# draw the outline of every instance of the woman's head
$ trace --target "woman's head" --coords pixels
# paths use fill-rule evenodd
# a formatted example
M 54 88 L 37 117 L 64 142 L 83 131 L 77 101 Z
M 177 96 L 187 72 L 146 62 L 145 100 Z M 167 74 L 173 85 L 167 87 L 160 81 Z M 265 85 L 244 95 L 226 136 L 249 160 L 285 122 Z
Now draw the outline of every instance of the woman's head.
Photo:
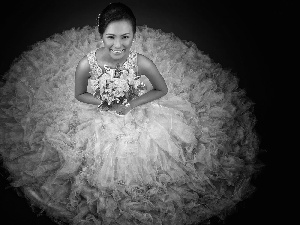
M 106 53 L 110 55 L 112 59 L 121 60 L 127 57 L 130 51 L 135 34 L 136 30 L 136 20 L 134 15 L 130 9 L 125 5 L 121 3 L 112 3 L 106 7 L 102 12 L 98 19 L 98 29 L 104 45 L 104 49 Z
M 98 30 L 101 37 L 103 37 L 103 35 L 106 29 L 110 23 L 124 20 L 130 23 L 132 27 L 132 31 L 134 35 L 136 32 L 136 19 L 131 9 L 127 6 L 122 3 L 110 3 L 101 13 L 98 18 Z

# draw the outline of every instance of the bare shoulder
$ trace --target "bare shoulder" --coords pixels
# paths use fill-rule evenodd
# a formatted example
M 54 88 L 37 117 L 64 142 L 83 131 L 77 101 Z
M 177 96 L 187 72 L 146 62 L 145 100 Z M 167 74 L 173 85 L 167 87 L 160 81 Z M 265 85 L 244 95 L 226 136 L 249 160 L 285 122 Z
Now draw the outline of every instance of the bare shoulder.
M 77 66 L 77 69 L 90 70 L 90 67 L 87 55 L 83 57 L 79 62 Z
M 168 91 L 168 89 L 164 79 L 158 70 L 155 64 L 147 57 L 141 54 L 138 54 L 138 59 L 137 57 L 138 63 L 137 61 L 138 66 L 138 70 L 140 75 L 145 75 L 151 83 L 152 86 L 154 90 L 159 90 L 163 92 L 163 93 L 167 93 Z
M 90 77 L 90 66 L 87 56 L 84 56 L 79 62 L 76 68 L 76 75 L 87 77 Z
M 90 77 L 90 68 L 87 56 L 84 56 L 79 62 L 76 68 L 75 77 L 75 94 L 76 98 L 83 93 L 87 92 L 88 80 Z
M 139 53 L 137 53 L 137 62 L 140 73 L 143 74 L 147 73 L 147 71 L 152 70 L 157 70 L 156 66 L 153 62 L 153 61 L 149 59 L 149 58 Z

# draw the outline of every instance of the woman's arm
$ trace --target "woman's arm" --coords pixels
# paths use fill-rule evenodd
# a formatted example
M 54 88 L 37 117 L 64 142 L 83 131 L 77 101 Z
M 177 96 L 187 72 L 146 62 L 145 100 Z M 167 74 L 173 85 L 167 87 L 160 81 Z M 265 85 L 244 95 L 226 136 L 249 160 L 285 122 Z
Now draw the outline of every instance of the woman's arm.
M 167 94 L 168 90 L 167 86 L 164 79 L 153 62 L 151 60 L 144 56 L 140 54 L 138 54 L 138 67 L 139 75 L 144 75 L 148 78 L 151 83 L 153 87 L 153 89 L 139 97 L 129 102 L 132 109 L 138 106 L 152 101 L 160 98 Z
M 82 59 L 81 59 L 77 66 L 75 74 L 75 97 L 78 101 L 83 102 L 89 104 L 98 105 L 101 103 L 99 99 L 93 97 L 93 95 L 87 92 L 88 80 L 90 77 L 90 73 L 89 75 L 90 68 L 87 56 L 86 56 Z

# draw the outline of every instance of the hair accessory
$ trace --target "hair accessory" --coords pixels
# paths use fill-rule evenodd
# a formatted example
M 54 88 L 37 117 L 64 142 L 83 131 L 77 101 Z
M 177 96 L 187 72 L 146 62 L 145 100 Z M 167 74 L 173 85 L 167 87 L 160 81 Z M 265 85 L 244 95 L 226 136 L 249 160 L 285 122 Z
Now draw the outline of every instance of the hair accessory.
M 99 28 L 99 21 L 101 13 L 99 15 L 98 13 L 97 21 L 97 25 Z

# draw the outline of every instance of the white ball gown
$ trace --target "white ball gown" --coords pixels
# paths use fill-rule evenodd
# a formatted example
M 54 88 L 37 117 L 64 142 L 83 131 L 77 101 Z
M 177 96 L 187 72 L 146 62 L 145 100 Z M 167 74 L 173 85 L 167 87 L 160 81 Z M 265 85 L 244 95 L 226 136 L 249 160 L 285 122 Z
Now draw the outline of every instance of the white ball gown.
M 250 180 L 255 168 L 255 161 L 258 149 L 258 139 L 254 131 L 255 119 L 251 112 L 252 103 L 238 87 L 237 78 L 214 63 L 191 42 L 182 41 L 174 36 L 145 26 L 137 27 L 136 40 L 123 68 L 136 68 L 136 53 L 143 54 L 153 61 L 166 81 L 169 91 L 167 95 L 159 99 L 137 107 L 124 117 L 111 112 L 98 110 L 97 106 L 78 102 L 74 97 L 74 78 L 76 67 L 80 59 L 87 55 L 91 66 L 92 74 L 87 91 L 93 93 L 93 83 L 103 71 L 95 59 L 95 49 L 99 48 L 100 39 L 96 29 L 87 26 L 81 29 L 66 30 L 63 34 L 56 34 L 45 41 L 39 42 L 17 59 L 5 75 L 6 83 L 1 88 L 1 109 L 0 113 L 1 129 L 0 153 L 5 167 L 11 175 L 12 186 L 21 188 L 30 203 L 44 209 L 53 220 L 74 224 L 193 224 L 206 221 L 214 216 L 221 217 L 253 190 Z M 147 90 L 151 90 L 151 85 L 144 75 L 139 78 L 147 84 Z M 114 70 L 105 66 L 105 70 Z

